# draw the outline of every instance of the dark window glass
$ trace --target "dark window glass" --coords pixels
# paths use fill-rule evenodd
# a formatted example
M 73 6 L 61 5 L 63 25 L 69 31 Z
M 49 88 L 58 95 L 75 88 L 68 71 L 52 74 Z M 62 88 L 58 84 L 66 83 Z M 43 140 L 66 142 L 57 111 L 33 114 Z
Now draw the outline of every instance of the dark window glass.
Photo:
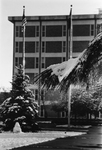
M 25 37 L 35 37 L 35 26 L 26 26 L 25 29 Z M 20 26 L 20 37 L 23 37 L 22 26 Z
M 42 68 L 45 68 L 45 58 L 43 56 L 41 60 Z
M 89 36 L 90 34 L 90 25 L 73 25 L 73 36 Z
M 63 36 L 66 36 L 66 26 L 64 24 L 63 29 Z
M 64 53 L 66 50 L 66 43 L 67 42 L 63 41 L 63 48 L 62 49 Z
M 42 42 L 42 52 L 45 52 L 45 42 Z
M 39 35 L 39 26 L 36 26 L 36 37 L 40 36 Z
M 19 42 L 19 53 L 22 53 L 23 51 L 23 42 Z
M 46 67 L 47 67 L 53 64 L 61 63 L 61 57 L 46 57 Z
M 91 25 L 91 34 L 93 37 L 94 33 L 94 25 Z
M 39 42 L 36 42 L 36 52 L 39 52 Z
M 34 66 L 34 58 L 30 57 L 31 58 L 26 57 L 25 60 L 25 68 L 28 69 L 26 68 L 31 69 L 32 68 L 33 70 Z
M 25 52 L 28 53 L 34 53 L 35 51 L 35 42 L 25 42 Z M 23 42 L 19 42 L 19 53 L 22 53 L 23 51 Z
M 21 57 L 19 57 L 19 65 L 24 63 L 21 62 L 23 62 L 23 58 Z
M 16 48 L 16 52 L 19 52 L 19 42 L 16 42 L 16 46 L 15 44 Z
M 25 35 L 27 37 L 35 37 L 35 26 L 26 26 Z
M 16 37 L 19 37 L 19 26 L 16 26 Z
M 25 52 L 28 53 L 34 53 L 35 51 L 35 42 L 26 42 L 25 45 Z
M 19 61 L 18 57 L 17 56 L 15 59 L 15 66 L 18 66 L 19 64 L 18 60 Z
M 46 26 L 46 37 L 57 37 L 62 36 L 62 26 Z
M 44 37 L 46 35 L 45 26 L 42 26 L 42 36 Z
M 36 57 L 36 68 L 40 67 L 39 66 L 39 59 L 40 58 Z
M 73 52 L 82 52 L 84 49 L 88 47 L 89 41 L 74 41 L 73 44 Z
M 59 42 L 54 41 L 56 42 L 46 42 L 46 52 L 49 53 L 53 53 L 62 52 L 62 42 L 58 41 Z
M 22 26 L 20 26 L 20 35 L 19 33 L 20 37 L 23 37 Z

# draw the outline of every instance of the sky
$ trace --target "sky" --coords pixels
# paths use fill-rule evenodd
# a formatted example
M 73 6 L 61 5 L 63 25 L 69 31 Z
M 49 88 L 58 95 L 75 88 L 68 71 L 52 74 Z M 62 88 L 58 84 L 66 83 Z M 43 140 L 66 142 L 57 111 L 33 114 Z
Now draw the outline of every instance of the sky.
M 25 11 L 26 16 L 30 16 L 51 15 L 69 15 L 70 9 L 70 5 L 73 5 L 73 9 L 72 13 L 75 15 L 80 14 L 98 14 L 99 8 L 102 8 L 102 0 L 0 0 L 0 87 L 9 88 L 11 87 L 12 75 L 13 57 L 13 25 L 12 23 L 8 21 L 8 16 L 22 16 L 23 10 L 23 6 L 25 6 L 26 12 Z

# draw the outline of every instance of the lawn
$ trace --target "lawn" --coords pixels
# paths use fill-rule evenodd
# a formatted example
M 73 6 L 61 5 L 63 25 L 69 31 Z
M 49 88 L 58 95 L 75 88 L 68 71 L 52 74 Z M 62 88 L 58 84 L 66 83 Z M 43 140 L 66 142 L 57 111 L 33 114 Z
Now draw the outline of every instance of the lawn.
M 38 131 L 40 132 L 30 133 L 18 133 L 6 132 L 0 133 L 0 150 L 9 150 L 13 148 L 24 146 L 32 144 L 35 144 L 44 142 L 53 140 L 57 138 L 62 138 L 70 136 L 76 136 L 80 135 L 85 134 L 85 132 L 81 132 L 67 131 L 68 132 L 62 131 Z

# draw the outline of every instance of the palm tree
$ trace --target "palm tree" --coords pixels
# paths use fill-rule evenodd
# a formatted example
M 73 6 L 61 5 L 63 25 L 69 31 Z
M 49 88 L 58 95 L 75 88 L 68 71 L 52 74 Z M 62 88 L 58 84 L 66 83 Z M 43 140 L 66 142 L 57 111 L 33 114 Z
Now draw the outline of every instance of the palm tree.
M 66 93 L 68 92 L 68 128 L 70 128 L 70 111 L 71 105 L 70 107 L 71 95 L 70 85 L 79 83 L 83 83 L 87 85 L 88 88 L 89 86 L 89 84 L 90 76 L 94 75 L 95 78 L 95 74 L 93 73 L 95 68 L 100 62 L 102 58 L 102 32 L 100 32 L 89 44 L 89 46 L 80 54 L 78 58 L 73 59 L 69 59 L 69 60 L 58 64 L 52 65 L 45 69 L 46 70 L 42 72 L 34 79 L 35 81 L 33 82 L 37 82 L 39 79 L 41 82 L 43 87 L 45 87 L 48 89 L 52 88 L 54 89 L 59 88 Z
M 72 59 L 68 59 L 70 60 L 61 63 L 52 65 L 45 69 L 45 71 L 41 72 L 34 80 L 34 82 L 37 82 L 39 79 L 41 82 L 43 87 L 45 87 L 48 89 L 52 88 L 55 89 L 60 87 L 62 91 L 63 91 L 67 92 L 68 88 L 69 88 L 70 84 L 84 83 L 87 85 L 89 85 L 88 81 L 89 83 L 90 76 L 94 70 L 96 66 L 101 61 L 102 57 L 102 32 L 101 32 L 90 42 L 88 47 L 80 54 L 78 58 Z

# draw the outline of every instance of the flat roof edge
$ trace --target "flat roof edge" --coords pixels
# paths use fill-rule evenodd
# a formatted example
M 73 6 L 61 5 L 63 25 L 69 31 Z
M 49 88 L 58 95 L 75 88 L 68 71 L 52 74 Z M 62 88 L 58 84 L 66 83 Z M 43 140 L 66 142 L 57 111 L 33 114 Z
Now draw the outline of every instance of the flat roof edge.
M 37 21 L 41 20 L 45 21 L 49 20 L 47 21 L 53 20 L 57 20 L 55 21 L 60 20 L 66 20 L 67 19 L 69 15 L 52 15 L 54 16 L 48 15 L 50 16 L 26 16 L 27 20 L 30 21 Z M 92 19 L 97 18 L 98 19 L 102 19 L 102 14 L 84 14 L 80 15 L 73 15 L 73 19 L 77 20 L 78 18 L 78 20 L 85 19 Z M 19 21 L 21 22 L 22 18 L 22 16 L 10 16 L 9 15 L 8 20 L 13 23 Z

